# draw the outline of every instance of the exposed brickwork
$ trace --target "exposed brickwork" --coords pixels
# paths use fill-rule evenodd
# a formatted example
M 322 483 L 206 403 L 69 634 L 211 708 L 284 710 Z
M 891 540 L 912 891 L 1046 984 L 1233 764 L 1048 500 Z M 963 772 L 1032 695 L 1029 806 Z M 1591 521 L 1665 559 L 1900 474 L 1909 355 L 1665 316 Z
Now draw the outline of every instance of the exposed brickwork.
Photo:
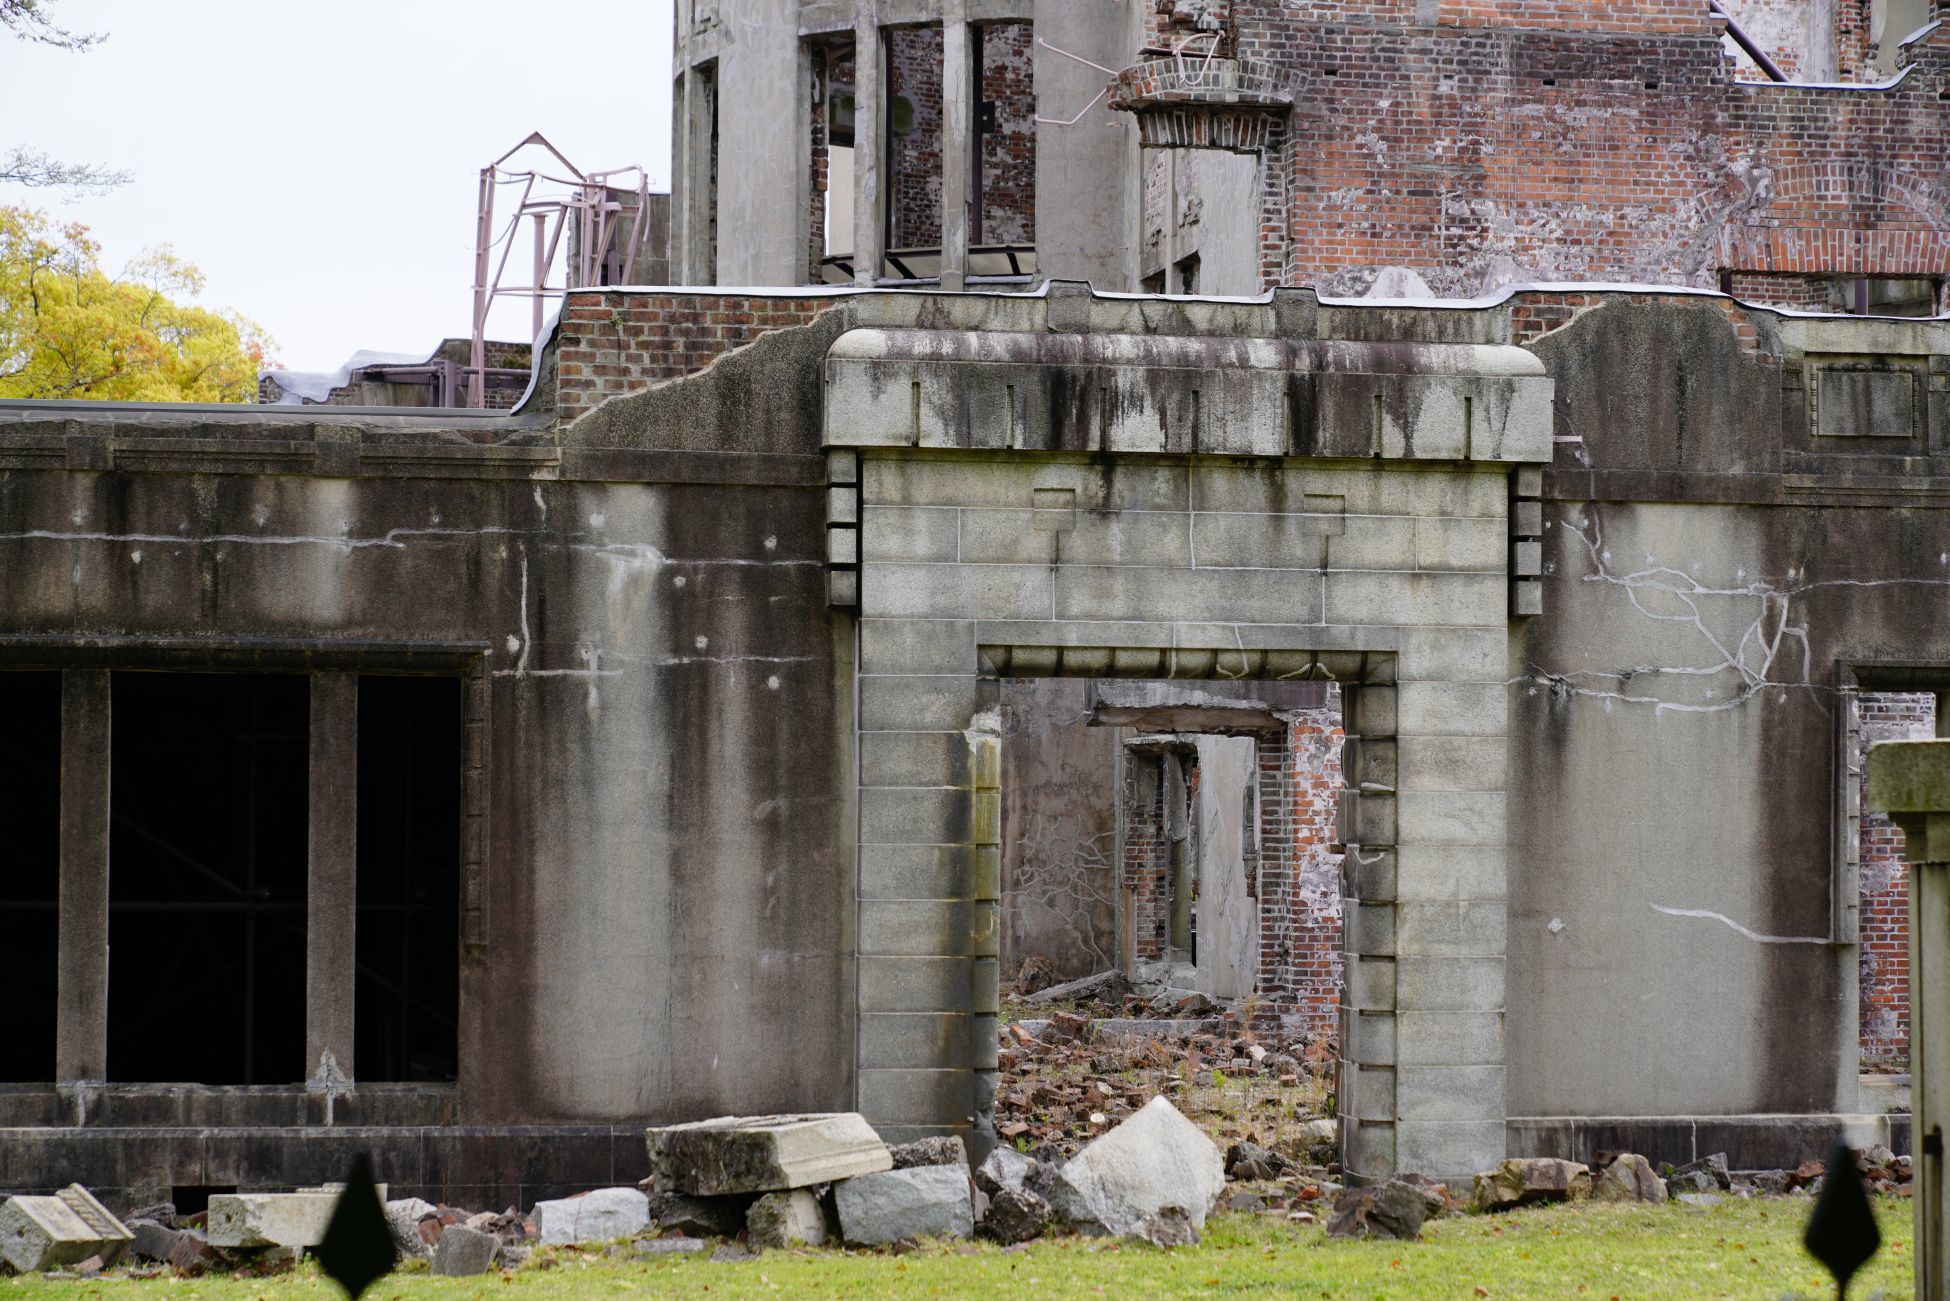
M 1860 898 L 1859 947 L 1859 1002 L 1861 1059 L 1865 1070 L 1907 1070 L 1909 1051 L 1908 873 L 1903 854 L 1904 834 L 1885 816 L 1867 811 L 1866 764 L 1859 773 L 1863 812 L 1860 825 L 1859 864 Z M 1926 693 L 1864 693 L 1858 699 L 1862 751 L 1880 741 L 1929 738 L 1934 735 L 1935 697 Z
M 1337 1033 L 1343 977 L 1341 855 L 1331 851 L 1336 838 L 1336 814 L 1342 788 L 1341 749 L 1344 737 L 1339 701 L 1320 708 L 1301 712 L 1289 727 L 1284 759 L 1290 764 L 1286 786 L 1291 793 L 1290 825 L 1290 895 L 1285 921 L 1288 953 L 1283 973 L 1284 999 L 1299 1016 L 1306 1033 L 1323 1042 Z
M 1035 193 L 1036 135 L 1033 72 L 1033 28 L 1027 24 L 1003 24 L 977 28 L 981 45 L 981 101 L 993 106 L 994 128 L 982 134 L 979 141 L 980 203 L 970 241 L 977 244 L 1033 244 L 1035 239 Z
M 1331 294 L 1363 293 L 1383 267 L 1413 268 L 1440 294 L 1470 295 L 1508 279 L 1618 281 L 1716 287 L 1722 270 L 1896 278 L 1939 274 L 1950 254 L 1950 187 L 1941 160 L 1950 132 L 1950 30 L 1940 30 L 1909 52 L 1914 68 L 1895 90 L 1854 90 L 1739 82 L 1721 46 L 1722 24 L 1692 0 L 1572 4 L 1549 0 L 1441 1 L 1432 25 L 1420 0 L 1343 3 L 1235 0 L 1232 13 L 1241 67 L 1259 67 L 1294 99 L 1287 139 L 1266 147 L 1286 185 L 1276 210 L 1267 283 L 1316 284 Z M 1856 39 L 1855 0 L 1842 0 L 1841 57 L 1866 68 L 1866 35 Z
M 938 248 L 941 236 L 942 78 L 943 60 L 942 34 L 939 27 L 892 28 L 887 34 L 889 103 L 904 101 L 912 114 L 903 133 L 898 120 L 888 139 L 890 216 L 887 249 Z
M 1163 956 L 1169 923 L 1169 842 L 1165 827 L 1165 789 L 1157 756 L 1131 755 L 1126 766 L 1125 812 L 1120 885 L 1130 902 L 1127 911 L 1131 952 L 1138 961 L 1153 961 Z
M 569 422 L 609 398 L 697 372 L 722 355 L 772 330 L 805 324 L 838 300 L 830 297 L 778 298 L 737 295 L 643 295 L 594 290 L 571 292 L 564 308 L 559 335 L 557 407 L 559 419 Z
M 1831 291 L 1827 280 L 1820 277 L 1796 274 L 1778 274 L 1743 271 L 1729 274 L 1727 288 L 1734 296 L 1744 301 L 1797 310 L 1824 311 L 1829 309 Z

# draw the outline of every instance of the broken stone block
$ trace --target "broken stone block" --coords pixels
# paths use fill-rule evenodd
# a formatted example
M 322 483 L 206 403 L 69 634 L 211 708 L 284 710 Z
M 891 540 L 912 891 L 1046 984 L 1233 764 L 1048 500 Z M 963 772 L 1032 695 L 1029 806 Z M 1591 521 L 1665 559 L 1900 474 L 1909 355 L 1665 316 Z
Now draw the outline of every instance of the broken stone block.
M 1685 1190 L 1699 1191 L 1728 1190 L 1731 1186 L 1731 1175 L 1726 1155 L 1722 1153 L 1715 1153 L 1677 1168 L 1669 1182 L 1681 1186 Z
M 1517 1206 L 1576 1199 L 1590 1192 L 1589 1170 L 1584 1164 L 1553 1158 L 1517 1159 L 1504 1160 L 1493 1170 L 1475 1175 L 1472 1208 L 1480 1211 L 1499 1210 Z
M 339 1196 L 338 1192 L 310 1191 L 293 1193 L 245 1193 L 212 1195 L 209 1200 L 207 1238 L 212 1245 L 227 1249 L 272 1247 L 305 1248 L 317 1246 L 322 1240 Z
M 1634 1154 L 1621 1154 L 1605 1169 L 1593 1185 L 1593 1198 L 1606 1201 L 1634 1201 L 1662 1203 L 1668 1199 L 1666 1186 L 1645 1157 Z
M 761 1195 L 747 1211 L 747 1241 L 752 1247 L 781 1248 L 797 1244 L 822 1245 L 828 1238 L 825 1214 L 819 1200 L 806 1190 L 798 1189 Z
M 1001 1187 L 991 1195 L 986 1214 L 981 1221 L 983 1235 L 1003 1245 L 1011 1245 L 1032 1240 L 1047 1232 L 1053 1217 L 1053 1209 L 1043 1197 L 1022 1187 Z
M 648 1227 L 650 1221 L 648 1196 L 636 1188 L 618 1187 L 598 1190 L 570 1198 L 538 1202 L 533 1213 L 539 1241 L 546 1246 L 609 1241 L 633 1236 Z
M 435 1275 L 458 1277 L 474 1276 L 487 1272 L 492 1266 L 500 1248 L 499 1239 L 492 1235 L 457 1224 L 445 1228 L 434 1252 L 431 1271 Z
M 199 1232 L 189 1229 L 178 1230 L 153 1221 L 139 1220 L 128 1223 L 133 1235 L 128 1254 L 139 1259 L 163 1262 L 185 1273 L 199 1273 L 220 1259 L 218 1253 L 206 1243 Z
M 1137 1235 L 1155 1246 L 1166 1248 L 1197 1245 L 1199 1233 L 1185 1208 L 1168 1204 L 1146 1218 Z
M 1202 1230 L 1205 1219 L 1225 1190 L 1224 1160 L 1215 1145 L 1165 1098 L 1157 1097 L 1103 1136 L 1088 1144 L 1057 1173 L 1049 1199 L 1058 1213 L 1086 1231 L 1120 1236 L 1141 1235 L 1146 1221 L 1167 1205 L 1183 1207 L 1194 1229 Z
M 1401 1180 L 1389 1180 L 1381 1184 L 1344 1189 L 1336 1197 L 1326 1233 L 1332 1237 L 1375 1238 L 1417 1240 L 1428 1211 L 1428 1199 L 1421 1186 Z
M 80 1263 L 98 1255 L 108 1265 L 122 1258 L 134 1236 L 129 1229 L 78 1183 L 50 1196 L 15 1196 L 0 1205 L 0 1259 L 18 1272 L 42 1271 Z
M 659 1189 L 690 1195 L 754 1194 L 810 1186 L 893 1169 L 892 1156 L 874 1131 L 858 1113 L 723 1118 L 647 1130 L 647 1141 L 653 1177 Z
M 386 1202 L 386 1216 L 398 1255 L 403 1259 L 432 1259 L 435 1247 L 422 1236 L 421 1220 L 436 1213 L 436 1207 L 420 1198 L 409 1198 Z
M 992 1197 L 1004 1189 L 1023 1190 L 1030 1175 L 1037 1165 L 1035 1159 L 1007 1147 L 996 1147 L 975 1172 L 974 1177 L 978 1188 Z
M 973 1231 L 973 1207 L 970 1183 L 965 1167 L 926 1166 L 866 1174 L 837 1183 L 834 1190 L 842 1237 L 850 1244 L 873 1245 L 932 1236 L 967 1238 Z
M 708 1250 L 708 1243 L 696 1238 L 681 1236 L 641 1240 L 635 1244 L 635 1250 L 638 1255 L 653 1256 L 700 1253 Z
M 734 1237 L 744 1228 L 749 1207 L 754 1199 L 749 1195 L 713 1197 L 691 1197 L 678 1194 L 658 1193 L 653 1199 L 652 1214 L 657 1226 L 663 1230 L 704 1237 Z
M 1225 1159 L 1225 1174 L 1228 1179 L 1247 1181 L 1278 1179 L 1291 1163 L 1277 1153 L 1251 1141 L 1243 1141 L 1229 1146 Z
M 959 1165 L 965 1167 L 969 1164 L 965 1145 L 958 1134 L 925 1138 L 911 1143 L 892 1146 L 888 1150 L 895 1170 L 933 1165 Z

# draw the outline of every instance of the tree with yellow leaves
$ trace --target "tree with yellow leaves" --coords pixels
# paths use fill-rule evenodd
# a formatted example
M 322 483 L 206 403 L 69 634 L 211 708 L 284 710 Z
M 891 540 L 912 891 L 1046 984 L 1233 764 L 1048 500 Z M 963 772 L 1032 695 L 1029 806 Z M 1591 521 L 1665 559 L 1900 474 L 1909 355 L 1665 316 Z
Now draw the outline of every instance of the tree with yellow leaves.
M 101 269 L 98 246 L 81 223 L 54 226 L 42 212 L 0 206 L 0 397 L 134 401 L 247 402 L 256 399 L 258 370 L 265 365 L 270 342 L 259 326 L 243 317 L 178 301 L 197 296 L 204 286 L 201 272 L 165 247 L 147 252 L 114 277 Z

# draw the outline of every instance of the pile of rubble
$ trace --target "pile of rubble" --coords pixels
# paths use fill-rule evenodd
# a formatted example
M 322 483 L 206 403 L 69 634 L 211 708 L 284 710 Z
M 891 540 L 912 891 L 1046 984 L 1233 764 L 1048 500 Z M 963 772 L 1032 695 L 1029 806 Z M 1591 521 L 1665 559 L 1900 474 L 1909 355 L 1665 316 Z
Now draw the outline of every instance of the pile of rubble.
M 1233 1016 L 1167 1022 L 1148 1019 L 1095 1019 L 1079 1013 L 1058 1010 L 1047 1017 L 1006 1023 L 999 1029 L 998 1076 L 994 1118 L 998 1140 L 1014 1147 L 1066 1156 L 1157 1097 L 1164 1095 L 1223 1140 L 1254 1138 L 1274 1146 L 1287 1141 L 1312 1145 L 1305 1132 L 1324 1115 L 1331 1073 L 1330 1046 L 1311 1046 L 1301 1037 L 1262 1038 Z M 1222 1097 L 1211 1092 L 1228 1085 Z
M 747 1250 L 835 1242 L 853 1246 L 881 1246 L 925 1237 L 966 1238 L 979 1234 L 1008 1245 L 1023 1242 L 1055 1230 L 1138 1237 L 1167 1246 L 1193 1241 L 1225 1189 L 1225 1164 L 1215 1144 L 1165 1100 L 1157 1097 L 1071 1157 L 1038 1159 L 1001 1146 L 973 1171 L 960 1137 L 935 1138 L 889 1148 L 858 1115 L 716 1120 L 649 1131 L 653 1216 L 664 1232 L 731 1237 L 742 1228 Z

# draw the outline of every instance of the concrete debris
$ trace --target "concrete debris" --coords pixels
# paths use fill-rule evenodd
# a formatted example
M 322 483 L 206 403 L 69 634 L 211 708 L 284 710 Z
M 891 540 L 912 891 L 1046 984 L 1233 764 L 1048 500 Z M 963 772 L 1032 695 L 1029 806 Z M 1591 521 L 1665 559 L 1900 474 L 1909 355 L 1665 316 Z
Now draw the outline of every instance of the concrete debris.
M 42 1271 L 80 1263 L 97 1255 L 108 1265 L 122 1258 L 133 1238 L 132 1232 L 80 1184 L 73 1184 L 51 1196 L 15 1196 L 0 1204 L 0 1260 L 18 1272 Z
M 1165 1249 L 1196 1245 L 1199 1240 L 1199 1231 L 1186 1208 L 1175 1205 L 1166 1205 L 1146 1218 L 1136 1235 L 1155 1246 Z
M 1050 1228 L 1054 1212 L 1048 1201 L 1036 1193 L 1022 1187 L 1001 1186 L 991 1193 L 987 1212 L 981 1219 L 981 1230 L 984 1236 L 1004 1245 L 1026 1242 L 1041 1236 Z
M 1595 1199 L 1610 1201 L 1637 1201 L 1661 1204 L 1669 1199 L 1666 1186 L 1645 1157 L 1634 1154 L 1621 1154 L 1611 1161 L 1594 1183 L 1592 1194 Z
M 1503 1161 L 1493 1170 L 1475 1175 L 1472 1208 L 1481 1211 L 1501 1210 L 1516 1206 L 1577 1199 L 1590 1193 L 1589 1167 L 1579 1163 L 1553 1158 L 1518 1158 Z
M 1007 1147 L 996 1147 L 973 1174 L 977 1187 L 992 1197 L 1005 1189 L 1022 1190 L 1037 1164 L 1035 1159 Z
M 834 1195 L 843 1239 L 853 1245 L 876 1245 L 931 1236 L 966 1238 L 973 1234 L 973 1207 L 970 1183 L 965 1167 L 924 1166 L 861 1175 L 835 1184 Z
M 151 1220 L 131 1220 L 128 1225 L 133 1235 L 128 1254 L 138 1259 L 162 1262 L 186 1274 L 197 1274 L 222 1260 L 220 1254 L 208 1244 L 200 1231 L 193 1229 L 176 1229 Z
M 1701 1209 L 1709 1208 L 1720 1203 L 1723 1199 L 1719 1194 L 1689 1192 L 1678 1195 L 1674 1200 L 1682 1204 Z
M 646 1131 L 652 1175 L 657 1189 L 694 1196 L 768 1192 L 815 1185 L 892 1169 L 892 1157 L 876 1133 L 858 1113 L 721 1118 Z
M 327 1187 L 290 1193 L 245 1193 L 212 1195 L 208 1202 L 207 1239 L 214 1246 L 226 1249 L 277 1247 L 300 1249 L 319 1245 L 343 1189 Z M 383 1204 L 384 1187 L 378 1191 Z
M 704 1237 L 728 1238 L 736 1236 L 744 1228 L 749 1208 L 754 1199 L 751 1195 L 700 1197 L 660 1193 L 655 1195 L 652 1204 L 652 1215 L 658 1227 L 663 1230 Z
M 176 1208 L 173 1202 L 164 1201 L 131 1210 L 123 1219 L 124 1224 L 132 1228 L 137 1220 L 146 1221 L 171 1229 L 178 1227 L 176 1221 Z
M 610 1241 L 631 1237 L 646 1229 L 650 1222 L 648 1196 L 636 1188 L 618 1187 L 593 1191 L 571 1198 L 538 1202 L 533 1213 L 539 1241 L 545 1246 Z
M 756 1260 L 760 1254 L 736 1243 L 730 1243 L 718 1248 L 711 1253 L 709 1260 L 713 1263 L 743 1263 Z
M 1120 1236 L 1143 1235 L 1146 1222 L 1167 1206 L 1183 1207 L 1194 1229 L 1202 1229 L 1206 1217 L 1224 1191 L 1224 1161 L 1217 1147 L 1167 1100 L 1159 1096 L 1128 1119 L 1088 1145 L 1062 1167 L 1055 1181 L 1056 1195 L 1049 1198 L 1058 1213 L 1083 1230 Z
M 967 1149 L 959 1135 L 946 1135 L 926 1138 L 910 1143 L 892 1146 L 888 1149 L 896 1170 L 931 1165 L 957 1165 L 965 1167 L 969 1165 Z
M 747 1211 L 747 1243 L 754 1248 L 782 1248 L 795 1245 L 823 1245 L 829 1237 L 825 1213 L 819 1199 L 803 1188 L 761 1195 Z
M 1040 1006 L 1066 1002 L 1085 1003 L 1119 1003 L 1130 989 L 1129 983 L 1121 971 L 1111 970 L 1095 975 L 1048 986 L 1034 992 L 1024 991 L 1018 983 L 1021 1001 L 1029 1005 Z
M 655 1257 L 659 1256 L 700 1253 L 709 1250 L 709 1244 L 701 1239 L 683 1236 L 674 1236 L 661 1238 L 637 1240 L 634 1247 L 636 1254 Z
M 1731 1178 L 1726 1155 L 1722 1153 L 1714 1153 L 1673 1170 L 1666 1175 L 1669 1195 L 1676 1198 L 1683 1191 L 1699 1192 L 1724 1191 L 1731 1187 Z
M 1040 955 L 1031 955 L 1021 965 L 1012 984 L 1018 997 L 1030 996 L 1057 983 L 1055 965 L 1047 958 Z
M 431 1272 L 436 1275 L 454 1277 L 471 1277 L 491 1270 L 502 1245 L 495 1235 L 456 1224 L 445 1228 L 432 1258 Z
M 386 1216 L 397 1254 L 403 1259 L 433 1259 L 434 1245 L 421 1233 L 421 1222 L 431 1216 L 438 1224 L 438 1212 L 433 1204 L 417 1197 L 387 1201 Z
M 1429 1212 L 1429 1201 L 1423 1186 L 1403 1180 L 1392 1179 L 1380 1184 L 1344 1189 L 1335 1199 L 1327 1230 L 1329 1237 L 1377 1238 L 1418 1241 L 1421 1228 Z
M 1225 1174 L 1228 1179 L 1253 1181 L 1278 1179 L 1292 1164 L 1283 1156 L 1250 1140 L 1231 1144 L 1225 1155 Z

